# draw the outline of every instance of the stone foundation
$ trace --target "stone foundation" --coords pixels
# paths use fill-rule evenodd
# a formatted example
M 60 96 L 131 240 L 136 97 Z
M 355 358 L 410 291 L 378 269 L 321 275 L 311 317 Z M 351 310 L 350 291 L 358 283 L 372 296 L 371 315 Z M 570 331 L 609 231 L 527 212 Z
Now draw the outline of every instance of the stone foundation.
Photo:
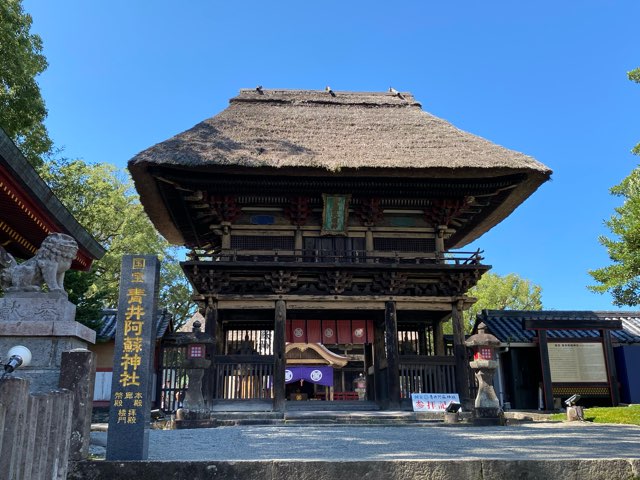
M 0 300 L 0 356 L 4 362 L 8 350 L 15 345 L 23 345 L 32 352 L 32 360 L 29 366 L 20 368 L 12 375 L 30 380 L 31 393 L 46 392 L 57 389 L 63 352 L 81 348 L 86 349 L 89 343 L 95 343 L 95 331 L 75 321 L 76 306 L 69 302 L 65 292 L 8 292 Z

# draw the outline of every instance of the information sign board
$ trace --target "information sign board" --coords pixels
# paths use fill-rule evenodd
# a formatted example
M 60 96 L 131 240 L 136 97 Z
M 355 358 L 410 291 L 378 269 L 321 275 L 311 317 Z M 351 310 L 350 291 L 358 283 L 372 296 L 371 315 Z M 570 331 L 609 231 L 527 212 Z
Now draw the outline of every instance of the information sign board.
M 587 383 L 604 382 L 608 381 L 606 365 L 602 343 L 598 342 L 583 342 L 549 341 L 548 346 L 549 361 L 551 374 L 551 379 L 552 383 L 578 383 L 582 382 Z

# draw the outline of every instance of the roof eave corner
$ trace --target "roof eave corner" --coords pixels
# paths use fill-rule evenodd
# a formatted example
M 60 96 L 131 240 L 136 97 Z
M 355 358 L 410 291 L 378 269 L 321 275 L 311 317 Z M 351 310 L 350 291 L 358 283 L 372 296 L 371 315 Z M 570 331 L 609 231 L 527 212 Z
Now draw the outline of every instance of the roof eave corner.
M 176 228 L 161 194 L 159 190 L 155 179 L 149 171 L 149 162 L 138 160 L 134 158 L 128 162 L 128 168 L 134 183 L 135 188 L 139 195 L 142 206 L 154 226 L 165 239 L 170 243 L 174 245 L 185 245 L 185 240 L 178 228 Z
M 519 184 L 499 207 L 490 215 L 486 218 L 475 228 L 466 235 L 458 240 L 455 245 L 451 245 L 450 248 L 460 248 L 480 238 L 482 235 L 496 226 L 506 218 L 519 206 L 537 190 L 540 186 L 551 178 L 552 171 L 550 169 L 529 171 L 526 180 Z

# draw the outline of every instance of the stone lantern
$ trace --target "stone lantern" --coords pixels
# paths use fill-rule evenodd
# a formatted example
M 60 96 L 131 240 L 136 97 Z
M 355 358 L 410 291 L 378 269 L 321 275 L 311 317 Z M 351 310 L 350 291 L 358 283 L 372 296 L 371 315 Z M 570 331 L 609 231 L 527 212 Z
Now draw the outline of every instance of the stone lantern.
M 466 346 L 472 349 L 474 354 L 473 359 L 470 363 L 470 367 L 474 370 L 478 385 L 478 390 L 474 407 L 474 423 L 481 425 L 498 425 L 503 423 L 503 414 L 493 386 L 493 377 L 498 366 L 497 355 L 497 350 L 500 345 L 500 341 L 494 336 L 486 332 L 486 327 L 484 323 L 480 323 L 477 328 L 478 333 L 469 337 L 465 342 Z
M 210 418 L 210 413 L 205 404 L 202 391 L 202 381 L 204 370 L 210 367 L 212 361 L 206 358 L 206 346 L 213 343 L 211 335 L 201 332 L 201 325 L 200 321 L 194 321 L 192 332 L 175 335 L 175 346 L 186 346 L 186 357 L 180 366 L 187 370 L 188 380 L 188 385 L 182 407 L 176 411 L 178 428 L 187 428 L 199 426 L 207 426 Z

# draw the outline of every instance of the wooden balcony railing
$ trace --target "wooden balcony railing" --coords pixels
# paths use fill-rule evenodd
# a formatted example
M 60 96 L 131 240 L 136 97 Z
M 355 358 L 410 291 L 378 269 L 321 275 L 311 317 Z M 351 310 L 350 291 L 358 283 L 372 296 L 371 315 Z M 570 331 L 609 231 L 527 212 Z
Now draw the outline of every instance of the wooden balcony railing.
M 360 250 L 349 250 L 341 251 L 316 249 L 312 250 L 245 250 L 232 249 L 228 250 L 221 250 L 214 253 L 201 253 L 193 252 L 189 254 L 189 261 L 206 262 L 243 262 L 266 263 L 317 263 L 340 264 L 366 263 L 377 264 L 434 264 L 457 265 L 479 265 L 483 259 L 482 255 L 483 251 L 479 249 L 473 252 L 451 251 L 442 253 L 434 252 L 427 253 L 413 252 L 383 252 L 379 251 L 371 252 Z

